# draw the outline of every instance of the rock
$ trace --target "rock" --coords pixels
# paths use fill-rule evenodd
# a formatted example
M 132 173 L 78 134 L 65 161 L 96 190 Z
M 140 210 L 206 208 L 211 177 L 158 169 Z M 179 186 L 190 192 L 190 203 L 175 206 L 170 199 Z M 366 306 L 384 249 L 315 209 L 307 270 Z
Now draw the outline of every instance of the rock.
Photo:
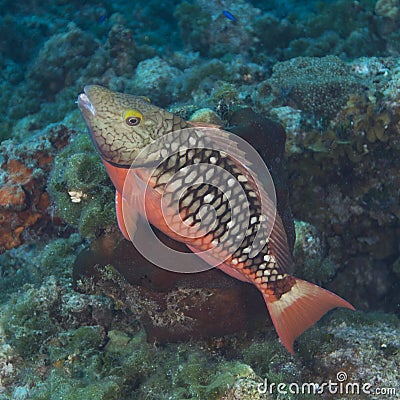
M 122 238 L 118 231 L 112 234 L 104 235 L 93 242 L 90 248 L 83 251 L 74 264 L 74 279 L 77 290 L 88 293 L 104 294 L 115 300 L 117 306 L 132 313 L 140 319 L 146 330 L 148 341 L 166 342 L 213 337 L 237 332 L 268 324 L 268 313 L 261 295 L 254 286 L 245 284 L 228 276 L 216 269 L 194 274 L 181 274 L 165 270 L 153 265 L 140 254 L 131 243 Z M 159 236 L 166 244 L 182 251 L 187 251 L 185 246 L 159 234 Z

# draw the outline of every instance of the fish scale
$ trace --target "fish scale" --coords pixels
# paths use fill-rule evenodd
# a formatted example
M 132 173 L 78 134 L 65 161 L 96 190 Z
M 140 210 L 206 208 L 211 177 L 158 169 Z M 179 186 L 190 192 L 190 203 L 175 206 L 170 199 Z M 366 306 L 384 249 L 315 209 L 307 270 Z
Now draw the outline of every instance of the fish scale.
M 167 182 L 178 172 L 184 168 L 196 165 L 200 163 L 210 163 L 210 158 L 214 157 L 218 163 L 238 181 L 247 196 L 245 200 L 249 206 L 249 218 L 240 220 L 239 230 L 250 231 L 232 256 L 232 261 L 240 264 L 244 273 L 254 276 L 258 284 L 263 285 L 274 282 L 276 296 L 280 296 L 290 283 L 290 281 L 283 285 L 279 284 L 280 280 L 288 279 L 288 275 L 283 272 L 273 259 L 266 263 L 263 256 L 271 254 L 267 242 L 256 257 L 251 257 L 246 251 L 253 243 L 260 225 L 261 205 L 258 197 L 248 195 L 255 192 L 248 182 L 239 182 L 239 177 L 244 175 L 230 158 L 222 155 L 219 151 L 200 148 L 182 150 L 175 153 L 162 162 L 153 173 L 155 183 L 154 187 L 164 190 Z M 228 224 L 232 221 L 231 214 L 231 209 L 228 198 L 218 189 L 218 185 L 222 183 L 217 181 L 213 185 L 206 183 L 195 185 L 189 188 L 180 199 L 172 197 L 173 202 L 179 201 L 179 212 L 183 221 L 190 220 L 191 227 L 195 228 L 202 220 L 199 214 L 200 210 L 207 204 L 213 207 L 216 212 L 215 228 L 210 230 L 206 229 L 212 237 L 212 241 L 220 242 L 222 236 L 227 235 L 235 229 Z M 233 211 L 243 216 L 242 203 L 232 205 Z M 209 193 L 214 193 L 211 201 L 205 202 L 203 197 Z M 227 241 L 228 246 L 232 243 L 228 236 Z M 180 193 L 178 184 L 176 193 Z M 183 185 L 184 176 L 181 180 Z M 173 203 L 168 205 L 174 207 Z M 195 181 L 197 177 L 192 179 Z
M 98 85 L 88 85 L 78 97 L 78 106 L 87 125 L 93 142 L 116 189 L 116 211 L 119 228 L 128 240 L 134 236 L 138 212 L 152 224 L 169 236 L 184 243 L 201 258 L 237 279 L 254 284 L 261 291 L 276 330 L 284 346 L 293 353 L 294 340 L 328 311 L 336 307 L 354 308 L 351 304 L 338 296 L 313 284 L 292 276 L 290 272 L 292 262 L 286 235 L 280 216 L 276 212 L 274 198 L 269 196 L 249 169 L 250 163 L 227 132 L 205 123 L 200 127 L 152 104 L 142 97 L 114 92 Z M 143 203 L 123 209 L 123 200 L 141 191 Z M 225 179 L 213 169 L 218 166 L 233 176 Z M 238 235 L 244 236 L 240 244 L 229 254 L 230 247 L 238 240 Z M 209 221 L 210 208 L 214 209 L 215 222 Z M 212 248 L 212 254 L 204 254 L 203 250 Z M 208 164 L 208 169 L 201 171 L 201 164 Z M 203 178 L 207 181 L 196 182 L 196 178 Z M 200 170 L 189 170 L 197 165 Z M 165 196 L 161 197 L 161 193 L 166 187 Z M 189 185 L 185 194 L 180 192 Z M 254 255 L 252 249 L 261 250 Z M 233 185 L 232 178 L 240 185 Z M 223 194 L 221 187 L 227 187 Z M 201 225 L 207 221 L 207 228 Z M 167 205 L 164 210 L 164 197 Z M 200 236 L 189 235 L 194 232 Z M 177 173 L 177 179 L 171 179 Z
M 271 257 L 269 262 L 265 262 L 264 256 L 270 256 L 271 252 L 268 246 L 269 239 L 262 239 L 265 243 L 258 255 L 253 258 L 243 251 L 251 246 L 255 241 L 261 217 L 261 205 L 260 200 L 255 191 L 248 181 L 241 179 L 244 175 L 235 162 L 223 151 L 212 150 L 208 148 L 192 148 L 177 151 L 161 162 L 154 171 L 152 178 L 155 180 L 154 188 L 163 190 L 174 174 L 180 172 L 183 168 L 193 166 L 202 163 L 213 165 L 217 165 L 232 175 L 246 193 L 246 197 L 243 201 L 232 206 L 233 210 L 238 216 L 238 225 L 227 228 L 231 219 L 231 211 L 227 197 L 220 191 L 215 201 L 221 200 L 219 204 L 203 202 L 203 196 L 199 195 L 193 187 L 187 192 L 194 197 L 188 205 L 179 204 L 177 208 L 175 203 L 178 199 L 174 197 L 174 193 L 179 193 L 180 184 L 173 186 L 176 191 L 172 193 L 172 199 L 176 200 L 167 204 L 174 209 L 178 208 L 181 220 L 185 217 L 194 225 L 202 220 L 199 214 L 200 209 L 206 204 L 213 206 L 217 214 L 216 227 L 209 231 L 206 226 L 202 229 L 211 236 L 211 240 L 205 233 L 203 242 L 197 244 L 198 249 L 207 250 L 211 247 L 209 243 L 219 244 L 224 237 L 224 242 L 220 249 L 223 259 L 235 239 L 225 236 L 230 234 L 234 235 L 238 232 L 246 231 L 245 237 L 230 258 L 230 262 L 253 280 L 258 287 L 272 294 L 278 299 L 294 285 L 295 281 L 291 276 L 285 273 L 277 263 L 274 257 Z M 192 145 L 204 144 L 201 137 L 193 137 Z M 249 205 L 249 217 L 245 219 L 246 212 L 240 207 L 245 204 Z M 213 181 L 216 187 L 220 186 L 225 182 L 221 181 Z M 165 138 L 165 146 L 170 147 L 169 140 Z M 211 184 L 203 184 L 198 186 L 210 188 Z M 197 178 L 193 176 L 187 183 L 193 181 Z M 199 224 L 194 234 L 202 228 Z M 185 182 L 185 177 L 181 177 L 181 184 Z M 236 197 L 229 196 L 230 203 Z M 227 221 L 223 219 L 226 215 L 230 215 Z M 175 215 L 172 224 L 178 220 Z M 255 223 L 251 223 L 253 218 L 257 219 Z M 179 144 L 175 143 L 177 149 Z

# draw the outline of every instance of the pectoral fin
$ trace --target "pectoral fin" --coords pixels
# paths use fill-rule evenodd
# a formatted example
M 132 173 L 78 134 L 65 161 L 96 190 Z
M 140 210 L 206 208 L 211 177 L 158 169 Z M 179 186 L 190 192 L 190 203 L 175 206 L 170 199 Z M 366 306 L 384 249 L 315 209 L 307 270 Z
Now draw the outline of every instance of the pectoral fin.
M 115 198 L 115 203 L 117 220 L 119 228 L 125 239 L 130 240 L 128 232 L 125 223 L 122 208 L 122 204 L 123 200 L 122 196 L 120 192 L 116 191 Z

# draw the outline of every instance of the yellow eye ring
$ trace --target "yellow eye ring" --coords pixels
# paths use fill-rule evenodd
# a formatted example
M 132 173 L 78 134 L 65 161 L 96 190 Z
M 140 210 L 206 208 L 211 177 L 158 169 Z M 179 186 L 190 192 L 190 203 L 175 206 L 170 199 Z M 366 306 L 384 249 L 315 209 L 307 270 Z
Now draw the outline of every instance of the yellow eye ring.
M 138 126 L 141 122 L 143 118 L 143 116 L 139 111 L 135 110 L 131 109 L 133 110 L 128 110 L 124 112 L 123 117 L 123 119 L 128 126 Z

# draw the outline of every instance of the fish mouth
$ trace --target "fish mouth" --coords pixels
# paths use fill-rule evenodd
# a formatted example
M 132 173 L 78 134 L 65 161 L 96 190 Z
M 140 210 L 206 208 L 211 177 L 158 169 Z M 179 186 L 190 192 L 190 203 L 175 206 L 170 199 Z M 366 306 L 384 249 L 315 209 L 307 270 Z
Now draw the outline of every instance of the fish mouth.
M 89 112 L 93 118 L 96 116 L 96 111 L 87 93 L 87 87 L 84 87 L 84 92 L 79 94 L 78 97 L 77 103 L 80 110 L 84 116 L 87 116 Z

